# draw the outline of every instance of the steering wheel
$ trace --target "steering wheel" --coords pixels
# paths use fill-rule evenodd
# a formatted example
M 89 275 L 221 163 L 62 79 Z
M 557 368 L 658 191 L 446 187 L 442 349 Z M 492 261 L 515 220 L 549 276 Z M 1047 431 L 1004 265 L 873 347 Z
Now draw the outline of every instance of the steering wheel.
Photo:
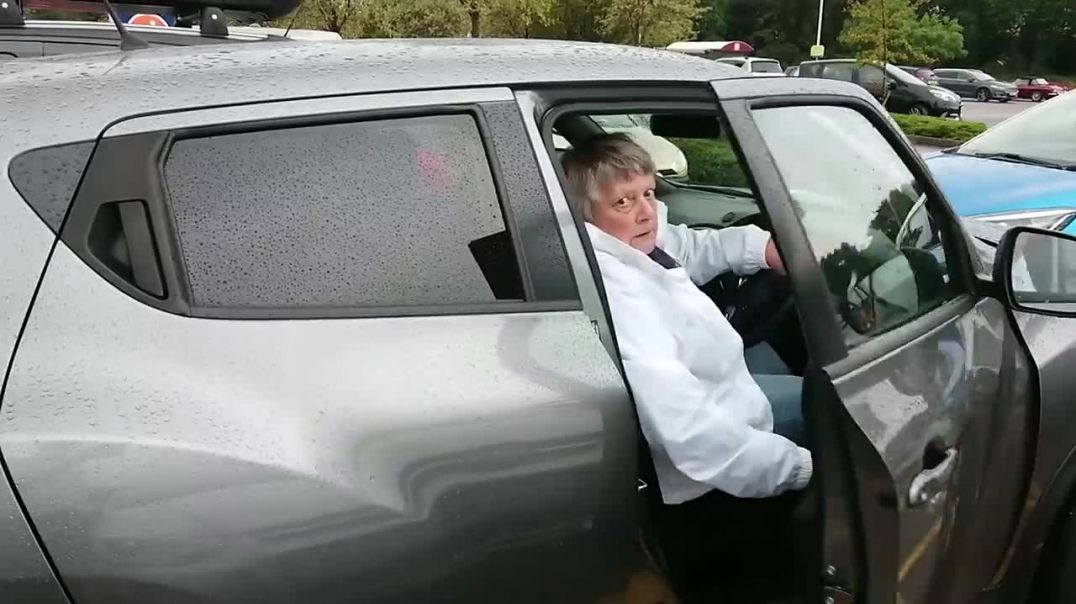
M 735 330 L 741 335 L 745 348 L 765 341 L 777 326 L 784 322 L 794 307 L 794 303 L 788 278 L 773 271 L 766 270 L 747 276 L 740 276 L 730 272 L 718 276 L 699 288 L 712 299 Z M 716 225 L 702 223 L 692 225 L 692 228 L 721 228 Z

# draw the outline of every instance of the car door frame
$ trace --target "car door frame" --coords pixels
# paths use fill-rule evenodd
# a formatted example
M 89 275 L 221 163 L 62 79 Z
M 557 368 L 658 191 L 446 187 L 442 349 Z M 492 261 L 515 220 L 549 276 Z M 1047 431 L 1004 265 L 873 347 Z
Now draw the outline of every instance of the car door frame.
M 856 87 L 840 91 L 831 86 L 815 91 L 778 82 L 744 82 L 731 80 L 713 82 L 722 110 L 733 129 L 739 149 L 760 194 L 760 203 L 772 222 L 776 242 L 786 262 L 798 308 L 814 308 L 817 312 L 800 316 L 812 362 L 805 374 L 805 413 L 811 434 L 835 445 L 814 451 L 821 492 L 811 504 L 825 518 L 825 528 L 820 536 L 823 559 L 816 561 L 824 571 L 824 593 L 836 600 L 864 597 L 871 602 L 892 601 L 897 591 L 897 576 L 883 569 L 898 569 L 896 516 L 884 512 L 878 494 L 887 492 L 897 498 L 897 491 L 878 453 L 840 401 L 832 381 L 882 356 L 972 310 L 983 296 L 998 297 L 997 291 L 976 279 L 978 267 L 956 215 L 946 203 L 932 209 L 943 218 L 939 223 L 950 273 L 968 287 L 967 292 L 890 332 L 878 336 L 849 352 L 836 321 L 837 313 L 802 225 L 797 217 L 779 171 L 751 114 L 754 109 L 787 106 L 821 105 L 850 107 L 868 118 L 890 144 L 933 199 L 945 199 L 919 157 L 866 90 Z

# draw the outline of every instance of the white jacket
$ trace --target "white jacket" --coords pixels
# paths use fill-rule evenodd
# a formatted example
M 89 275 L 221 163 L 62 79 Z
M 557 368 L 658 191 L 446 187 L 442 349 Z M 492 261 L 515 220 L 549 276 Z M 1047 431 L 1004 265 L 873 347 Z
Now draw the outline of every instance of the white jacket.
M 586 224 L 603 278 L 624 367 L 635 398 L 642 430 L 650 446 L 664 502 L 674 504 L 694 499 L 715 488 L 738 497 L 765 497 L 806 486 L 813 472 L 811 454 L 773 431 L 773 415 L 769 402 L 748 371 L 744 358 L 742 340 L 713 302 L 696 287 L 729 270 L 746 275 L 767 267 L 764 253 L 771 236 L 756 226 L 699 231 L 667 223 L 667 207 L 658 201 L 658 246 L 681 264 L 681 268 L 665 269 L 641 252 L 607 234 L 591 224 Z

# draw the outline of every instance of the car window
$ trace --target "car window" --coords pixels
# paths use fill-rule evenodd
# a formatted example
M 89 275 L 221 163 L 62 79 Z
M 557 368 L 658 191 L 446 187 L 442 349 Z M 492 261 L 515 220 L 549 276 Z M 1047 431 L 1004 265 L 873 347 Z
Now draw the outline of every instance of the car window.
M 1069 93 L 1021 113 L 990 129 L 961 147 L 958 152 L 964 154 L 1008 153 L 1032 159 L 1060 164 L 1064 167 L 1076 166 L 1076 136 L 1071 135 L 1076 132 L 1076 93 Z M 1063 136 L 1058 133 L 1070 133 Z
M 951 70 L 939 69 L 934 71 L 935 75 L 940 78 L 951 79 L 955 77 L 955 73 Z
M 487 155 L 474 118 L 466 114 L 380 120 L 249 132 L 178 140 L 164 165 L 168 195 L 193 304 L 203 308 L 283 308 L 419 306 L 483 303 L 521 298 L 519 269 L 506 226 Z
M 651 117 L 649 114 L 591 114 L 587 116 L 608 133 L 620 132 L 626 134 L 636 143 L 643 147 L 651 157 L 660 176 L 667 179 L 682 179 L 687 176 L 688 163 L 684 153 L 677 144 L 667 138 L 655 135 L 650 130 L 648 125 Z M 563 151 L 571 147 L 570 143 L 553 128 L 554 146 L 558 151 Z
M 852 63 L 830 63 L 823 66 L 819 77 L 836 80 L 851 82 L 853 78 L 855 67 Z
M 994 80 L 994 77 L 982 71 L 976 70 L 969 70 L 967 73 L 978 81 L 987 81 Z
M 612 114 L 610 115 L 593 115 L 592 117 L 597 124 L 607 131 L 631 129 L 640 126 L 631 115 L 623 114 Z
M 899 81 L 908 86 L 925 86 L 925 83 L 920 79 L 915 76 L 890 65 L 886 69 L 886 76 L 891 79 Z M 867 68 L 871 66 L 863 66 Z
M 851 347 L 931 310 L 957 294 L 947 273 L 947 264 L 937 224 L 929 209 L 924 189 L 880 132 L 861 114 L 850 108 L 830 106 L 804 106 L 755 110 L 755 118 L 800 215 L 805 230 L 837 306 L 848 343 Z
M 1030 85 L 1043 86 L 1048 85 L 1048 81 L 1042 78 L 1036 78 L 1030 81 Z
M 753 61 L 751 64 L 751 71 L 757 73 L 783 73 L 779 62 L 775 61 Z
M 881 87 L 884 79 L 884 75 L 881 69 L 873 65 L 862 65 L 857 72 L 857 77 L 858 83 L 866 87 Z

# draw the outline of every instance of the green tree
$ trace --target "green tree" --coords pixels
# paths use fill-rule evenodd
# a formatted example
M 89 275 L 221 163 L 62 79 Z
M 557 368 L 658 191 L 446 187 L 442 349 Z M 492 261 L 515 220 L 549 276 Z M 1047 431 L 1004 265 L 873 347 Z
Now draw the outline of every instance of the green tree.
M 700 14 L 696 25 L 697 39 L 705 41 L 710 40 L 723 40 L 727 39 L 729 24 L 729 0 L 705 0 L 703 4 L 704 12 Z
M 924 0 L 853 0 L 848 6 L 848 19 L 840 36 L 840 41 L 855 52 L 857 59 L 866 62 L 878 62 L 930 64 L 964 55 L 962 27 L 958 22 L 944 15 L 937 9 L 926 10 L 921 15 L 918 11 L 924 6 Z
M 555 0 L 495 0 L 488 5 L 482 17 L 483 27 L 491 35 L 505 37 L 530 38 L 545 34 L 553 23 Z
M 296 12 L 270 22 L 270 26 L 286 28 L 323 30 L 338 32 L 342 37 L 349 38 L 359 37 L 361 31 L 361 9 L 360 0 L 304 0 Z
M 604 41 L 606 37 L 603 23 L 603 19 L 608 10 L 611 0 L 555 0 L 549 25 L 542 34 L 545 37 L 585 41 Z
M 461 6 L 466 13 L 469 20 L 469 33 L 470 37 L 477 38 L 481 36 L 481 28 L 482 14 L 489 3 L 489 0 L 459 0 Z
M 469 17 L 463 5 L 453 2 L 445 2 L 441 0 L 367 0 L 363 5 L 360 17 L 362 24 L 362 36 L 367 37 L 460 37 L 466 35 L 470 27 Z
M 695 35 L 695 24 L 700 15 L 705 12 L 705 8 L 700 7 L 698 0 L 612 0 L 601 20 L 603 31 L 611 41 L 646 46 L 664 46 L 674 41 L 690 39 Z
M 335 32 L 343 34 L 348 25 L 353 25 L 359 11 L 360 4 L 359 0 L 305 0 L 303 4 L 311 6 L 309 12 L 317 19 L 321 26 L 316 28 Z

